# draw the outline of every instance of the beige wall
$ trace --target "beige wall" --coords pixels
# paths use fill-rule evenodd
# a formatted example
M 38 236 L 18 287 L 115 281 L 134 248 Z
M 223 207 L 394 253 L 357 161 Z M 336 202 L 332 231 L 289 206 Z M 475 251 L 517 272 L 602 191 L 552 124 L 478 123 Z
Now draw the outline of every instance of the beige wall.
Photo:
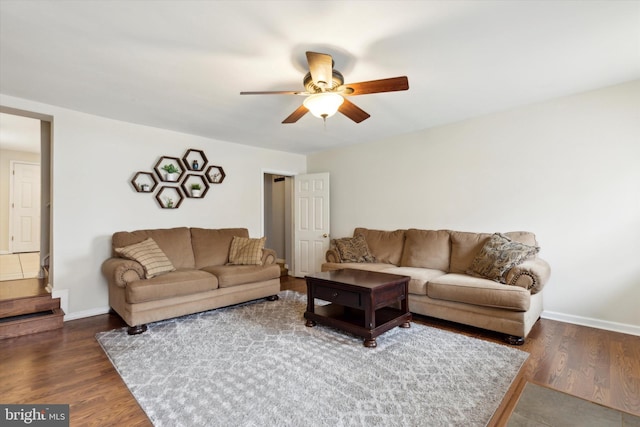
M 106 284 L 100 273 L 101 262 L 109 255 L 110 235 L 118 230 L 189 225 L 205 227 L 247 226 L 252 236 L 263 235 L 261 195 L 264 170 L 311 173 L 325 171 L 331 172 L 331 220 L 333 237 L 350 235 L 356 226 L 386 229 L 409 227 L 479 231 L 529 230 L 535 232 L 542 247 L 541 255 L 552 264 L 552 276 L 545 295 L 545 317 L 640 334 L 640 312 L 636 309 L 640 296 L 640 167 L 640 80 L 629 83 L 502 112 L 383 141 L 304 156 L 260 149 L 102 118 L 0 94 L 0 104 L 54 116 L 53 153 L 53 233 L 55 288 L 69 290 L 70 314 L 79 317 L 103 312 L 108 304 Z M 203 149 L 213 163 L 223 165 L 228 176 L 223 185 L 214 187 L 202 201 L 187 200 L 178 210 L 160 210 L 150 196 L 135 193 L 128 182 L 136 170 L 148 170 L 160 155 L 181 156 L 187 148 Z
M 40 163 L 40 153 L 25 152 L 10 150 L 0 150 L 0 253 L 8 253 L 9 249 L 10 229 L 9 219 L 10 211 L 10 204 L 9 206 L 11 178 L 10 177 L 10 167 L 11 161 L 22 161 L 32 163 Z
M 237 144 L 113 120 L 0 94 L 0 105 L 53 116 L 52 157 L 52 230 L 53 248 L 52 255 L 54 292 L 67 291 L 69 309 L 67 319 L 88 316 L 105 312 L 108 308 L 107 284 L 100 271 L 102 262 L 110 255 L 112 234 L 116 231 L 180 226 L 203 227 L 247 227 L 252 237 L 263 236 L 263 221 L 262 194 L 264 170 L 286 171 L 293 174 L 306 172 L 306 156 L 245 146 Z M 203 150 L 211 164 L 223 166 L 227 176 L 222 184 L 212 186 L 205 198 L 185 200 L 178 210 L 161 209 L 152 195 L 136 193 L 129 182 L 136 171 L 150 171 L 160 156 L 182 157 L 189 148 Z
M 308 173 L 327 171 L 331 173 L 331 213 L 332 237 L 350 236 L 356 226 L 385 229 L 407 228 L 446 229 L 487 232 L 523 230 L 535 231 L 542 248 L 540 255 L 551 263 L 552 275 L 545 294 L 545 316 L 576 323 L 640 334 L 640 260 L 640 115 L 640 84 L 640 80 L 624 84 L 515 109 L 374 143 L 327 151 L 308 156 Z

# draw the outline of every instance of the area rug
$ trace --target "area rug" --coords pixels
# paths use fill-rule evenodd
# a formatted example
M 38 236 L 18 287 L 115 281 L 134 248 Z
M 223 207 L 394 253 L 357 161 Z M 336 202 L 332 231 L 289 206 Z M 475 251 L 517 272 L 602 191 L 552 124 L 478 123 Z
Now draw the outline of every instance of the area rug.
M 413 323 L 409 329 L 395 328 L 377 338 L 377 348 L 364 348 L 362 339 L 321 325 L 311 328 L 304 326 L 303 314 L 306 308 L 306 295 L 283 290 L 278 301 L 259 301 L 150 324 L 148 332 L 130 337 L 124 328 L 97 334 L 97 338 L 121 377 L 155 426 L 443 426 L 447 425 L 484 426 L 490 419 L 528 355 L 520 350 Z
M 530 383 L 527 383 L 508 422 L 507 427 L 546 426 L 615 427 L 640 427 L 640 417 L 629 414 L 545 387 Z

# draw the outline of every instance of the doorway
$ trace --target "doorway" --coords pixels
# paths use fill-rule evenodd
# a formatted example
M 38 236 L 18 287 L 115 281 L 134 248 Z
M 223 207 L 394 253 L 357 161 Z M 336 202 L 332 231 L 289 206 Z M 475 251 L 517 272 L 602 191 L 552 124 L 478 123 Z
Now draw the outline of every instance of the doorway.
M 10 253 L 34 253 L 40 251 L 40 169 L 40 164 L 20 161 L 10 160 L 10 174 L 9 217 L 10 228 L 9 243 Z
M 43 286 L 50 288 L 49 278 L 50 238 L 50 183 L 51 117 L 35 113 L 0 106 L 0 159 L 2 172 L 0 190 L 0 259 L 0 281 L 31 281 L 35 279 L 44 282 Z
M 266 238 L 265 247 L 275 250 L 277 255 L 277 261 L 281 266 L 282 275 L 293 275 L 293 267 L 292 206 L 293 182 L 292 175 L 272 173 L 265 172 L 263 189 L 264 201 L 263 205 L 264 209 L 263 217 L 264 223 L 264 235 Z
M 263 172 L 263 228 L 267 247 L 275 250 L 280 263 L 288 270 L 286 274 L 295 277 L 303 277 L 307 274 L 319 272 L 329 245 L 330 224 L 329 219 L 329 173 L 301 174 L 280 174 L 269 172 Z

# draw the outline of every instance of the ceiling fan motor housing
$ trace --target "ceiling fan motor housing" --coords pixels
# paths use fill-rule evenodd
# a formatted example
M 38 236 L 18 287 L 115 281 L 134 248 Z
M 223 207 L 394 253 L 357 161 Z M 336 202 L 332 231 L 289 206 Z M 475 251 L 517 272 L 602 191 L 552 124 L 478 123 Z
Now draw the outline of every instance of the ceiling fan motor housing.
M 309 71 L 305 76 L 303 82 L 304 86 L 309 93 L 320 93 L 326 91 L 332 91 L 336 89 L 344 84 L 344 80 L 343 76 L 340 72 L 336 70 L 332 70 L 332 82 L 325 82 L 328 84 L 324 87 L 321 85 L 315 84 Z
M 334 69 L 334 62 L 331 55 L 308 51 L 306 53 L 309 72 L 303 77 L 304 92 L 296 91 L 274 91 L 252 92 L 240 92 L 241 95 L 273 94 L 288 95 L 303 95 L 307 97 L 300 106 L 281 122 L 286 124 L 295 123 L 308 112 L 324 119 L 333 115 L 338 111 L 356 123 L 360 123 L 371 116 L 346 98 L 345 96 L 397 91 L 409 89 L 407 76 L 366 81 L 344 85 L 344 77 L 340 72 Z

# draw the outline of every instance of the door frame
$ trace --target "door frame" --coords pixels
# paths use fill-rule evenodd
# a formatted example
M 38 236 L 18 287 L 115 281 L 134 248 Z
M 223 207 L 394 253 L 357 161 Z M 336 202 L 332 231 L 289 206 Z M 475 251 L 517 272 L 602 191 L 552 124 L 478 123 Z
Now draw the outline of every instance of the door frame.
M 40 157 L 41 179 L 41 195 L 40 238 L 40 265 L 42 266 L 45 262 L 49 265 L 47 289 L 50 293 L 53 289 L 54 272 L 53 267 L 53 190 L 53 142 L 54 117 L 50 115 L 0 105 L 0 112 L 35 119 L 41 121 L 41 135 L 40 142 L 41 146 Z M 66 300 L 61 303 L 66 306 Z
M 292 178 L 302 172 L 295 172 L 270 169 L 261 169 L 260 183 L 261 189 L 261 235 L 265 236 L 265 190 L 264 179 L 265 175 L 278 175 Z M 289 231 L 291 236 L 290 241 L 285 241 L 285 245 L 292 251 L 294 246 L 293 235 L 295 225 L 293 215 L 293 207 L 292 205 L 290 214 L 291 218 L 290 230 Z M 294 272 L 295 256 L 291 256 L 291 265 L 288 266 L 290 272 Z M 290 196 L 293 197 L 293 193 L 294 189 L 292 188 Z
M 10 160 L 9 193 L 9 203 L 10 207 L 9 212 L 9 231 L 10 229 L 9 250 L 10 253 L 15 253 L 14 241 L 13 237 L 15 216 L 14 201 L 15 203 L 15 174 L 14 172 L 16 164 L 22 164 L 36 166 L 39 168 L 41 175 L 42 171 L 41 163 L 37 163 L 18 160 Z M 42 211 L 42 205 L 41 207 L 42 200 L 41 193 L 38 197 L 40 204 L 39 208 L 41 217 Z M 39 226 L 41 233 L 42 231 L 41 220 Z M 42 187 L 39 192 L 42 193 Z M 41 241 L 40 240 L 39 246 L 40 248 Z M 41 179 L 41 185 L 42 183 L 42 177 Z

